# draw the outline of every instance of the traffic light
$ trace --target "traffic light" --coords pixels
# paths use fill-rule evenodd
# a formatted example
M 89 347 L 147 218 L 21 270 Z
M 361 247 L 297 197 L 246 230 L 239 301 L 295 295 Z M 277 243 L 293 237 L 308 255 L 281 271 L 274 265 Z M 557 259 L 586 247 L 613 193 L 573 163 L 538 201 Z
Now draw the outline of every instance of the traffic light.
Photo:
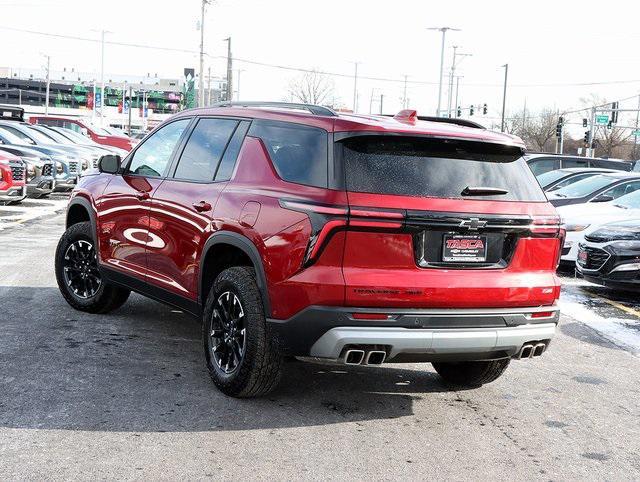
M 586 131 L 584 137 L 584 143 L 586 147 L 589 147 L 590 145 L 590 132 L 588 131 Z
M 587 127 L 588 123 L 588 120 L 585 118 L 583 118 L 583 127 Z
M 457 117 L 461 117 L 462 115 L 462 110 L 460 106 L 458 106 L 457 109 Z
M 607 129 L 612 129 L 613 125 L 613 119 L 609 121 L 607 125 Z
M 470 105 L 469 111 L 469 115 L 472 116 L 473 116 L 474 112 L 474 106 L 472 105 Z
M 617 102 L 613 102 L 612 105 L 612 112 L 610 124 L 616 124 L 618 121 L 618 113 L 619 103 Z
M 562 131 L 563 127 L 562 123 L 559 122 L 556 127 L 556 137 L 558 137 L 558 138 L 562 137 Z
M 483 105 L 483 115 L 486 115 L 488 111 L 487 106 L 487 105 L 485 102 Z

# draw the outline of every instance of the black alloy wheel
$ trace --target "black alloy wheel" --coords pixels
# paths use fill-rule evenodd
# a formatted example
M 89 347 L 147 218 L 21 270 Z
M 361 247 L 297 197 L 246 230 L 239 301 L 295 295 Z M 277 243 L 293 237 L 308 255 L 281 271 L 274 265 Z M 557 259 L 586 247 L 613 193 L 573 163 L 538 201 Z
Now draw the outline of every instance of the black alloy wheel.
M 91 298 L 96 295 L 102 284 L 102 279 L 97 264 L 97 256 L 93 244 L 87 240 L 79 239 L 69 245 L 64 255 L 63 267 L 64 279 L 66 283 L 75 296 L 85 300 Z
M 237 295 L 230 291 L 224 291 L 217 299 L 212 316 L 211 331 L 209 337 L 209 347 L 211 358 L 220 370 L 226 374 L 230 374 L 237 370 L 243 360 L 246 350 L 246 326 L 244 309 Z

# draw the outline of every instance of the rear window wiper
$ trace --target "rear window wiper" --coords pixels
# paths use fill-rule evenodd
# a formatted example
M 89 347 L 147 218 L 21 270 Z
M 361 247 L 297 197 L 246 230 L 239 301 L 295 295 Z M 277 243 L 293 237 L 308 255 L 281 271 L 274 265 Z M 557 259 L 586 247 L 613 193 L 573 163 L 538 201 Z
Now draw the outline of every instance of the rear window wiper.
M 467 186 L 462 190 L 461 195 L 464 196 L 473 196 L 496 195 L 504 195 L 508 194 L 508 191 L 503 189 L 491 187 L 473 186 Z

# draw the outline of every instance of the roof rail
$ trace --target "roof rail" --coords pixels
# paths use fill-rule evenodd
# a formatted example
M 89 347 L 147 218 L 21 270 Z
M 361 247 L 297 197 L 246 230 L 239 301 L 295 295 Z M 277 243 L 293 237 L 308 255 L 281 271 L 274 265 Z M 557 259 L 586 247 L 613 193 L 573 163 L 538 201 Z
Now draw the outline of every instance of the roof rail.
M 212 107 L 261 107 L 284 108 L 300 110 L 305 110 L 314 115 L 331 116 L 337 116 L 336 112 L 329 108 L 312 104 L 281 102 L 257 101 L 250 101 L 246 102 L 238 101 L 230 101 L 228 102 L 221 102 L 213 104 Z
M 419 115 L 415 117 L 419 120 L 433 122 L 452 124 L 458 125 L 466 127 L 474 128 L 486 130 L 486 128 L 480 124 L 469 120 L 457 118 L 440 117 L 428 116 L 423 116 Z M 396 117 L 391 114 L 383 114 L 383 116 L 388 117 Z

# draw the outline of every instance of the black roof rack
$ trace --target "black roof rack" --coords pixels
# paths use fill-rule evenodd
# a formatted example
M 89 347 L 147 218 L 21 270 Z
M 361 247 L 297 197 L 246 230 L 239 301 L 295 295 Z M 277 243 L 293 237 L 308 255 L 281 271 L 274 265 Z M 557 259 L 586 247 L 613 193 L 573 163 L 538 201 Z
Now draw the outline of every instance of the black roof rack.
M 246 102 L 238 101 L 231 101 L 227 102 L 220 102 L 212 105 L 212 107 L 268 107 L 286 109 L 306 110 L 307 111 L 314 115 L 331 116 L 337 116 L 336 112 L 327 107 L 310 104 L 300 103 L 251 101 Z

